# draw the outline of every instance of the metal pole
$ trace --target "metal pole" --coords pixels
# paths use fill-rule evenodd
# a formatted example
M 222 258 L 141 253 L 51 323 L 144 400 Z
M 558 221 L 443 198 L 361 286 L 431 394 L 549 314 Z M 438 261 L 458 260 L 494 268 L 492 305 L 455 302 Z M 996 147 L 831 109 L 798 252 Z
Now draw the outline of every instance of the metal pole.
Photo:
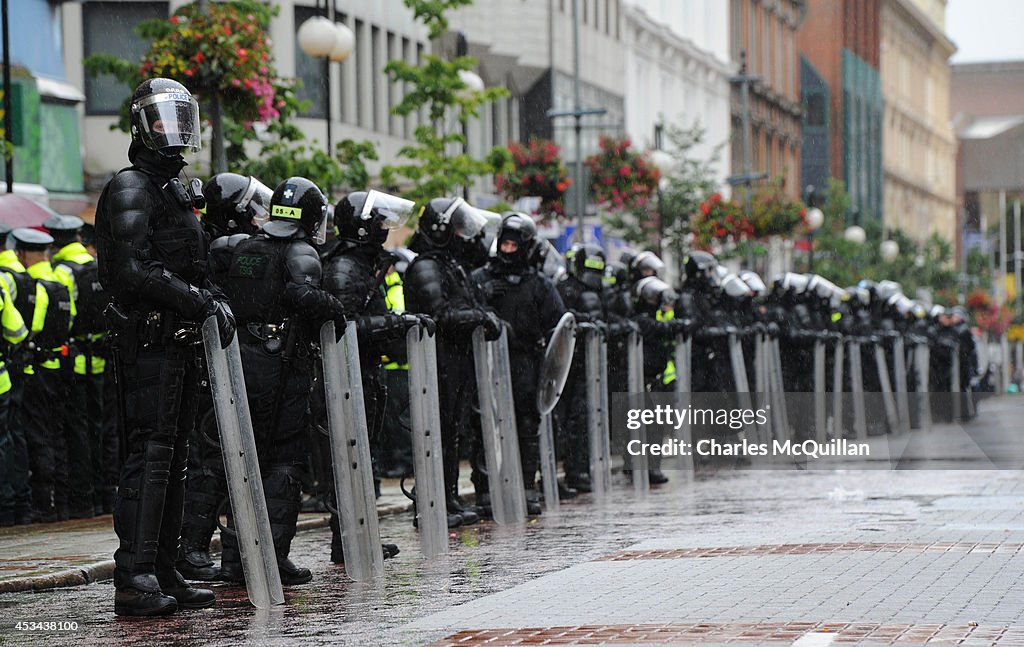
M 741 105 L 743 129 L 742 136 L 742 150 L 744 170 L 744 174 L 749 178 L 752 172 L 750 147 L 751 127 L 749 100 L 749 82 L 747 78 L 746 61 L 746 55 L 744 51 L 741 55 L 741 74 L 744 78 L 741 84 Z M 744 214 L 749 222 L 751 215 L 751 199 L 750 190 L 751 186 L 749 179 L 744 186 Z M 747 264 L 753 270 L 753 250 L 748 240 Z
M 325 64 L 325 100 L 326 122 L 326 150 L 328 157 L 333 158 L 332 137 L 332 120 L 333 122 L 331 96 L 332 92 L 331 75 L 331 62 L 329 55 L 324 58 Z M 324 15 L 334 24 L 333 0 L 325 0 L 324 5 Z
M 664 258 L 664 249 L 663 244 L 665 227 L 664 216 L 663 194 L 661 184 L 663 178 L 659 178 L 657 186 L 658 212 L 658 254 L 659 258 Z M 663 125 L 657 122 L 654 127 L 654 150 L 662 150 L 662 141 Z
M 1014 221 L 1014 267 L 1015 289 L 1015 303 L 1018 314 L 1021 310 L 1022 298 L 1022 285 L 1021 287 L 1022 275 L 1021 242 L 1021 201 L 1018 199 L 1014 201 L 1013 209 Z
M 581 116 L 580 79 L 579 16 L 579 0 L 573 0 L 573 41 L 574 59 L 573 64 L 574 76 L 573 83 L 574 87 L 575 155 L 574 167 L 575 171 L 575 200 L 577 212 L 577 227 L 576 238 L 580 243 L 584 242 L 584 216 L 583 170 L 581 144 Z
M 2 0 L 2 23 L 3 85 L 4 133 L 4 139 L 6 146 L 5 155 L 5 169 L 6 189 L 7 193 L 13 193 L 13 120 L 11 96 L 12 90 L 10 68 L 9 23 L 8 0 Z
M 1006 194 L 1004 190 L 999 191 L 999 237 L 998 242 L 999 264 L 997 275 L 998 284 L 996 293 L 998 296 L 998 304 L 1003 305 L 1006 300 L 1006 251 L 1007 247 L 1006 198 Z

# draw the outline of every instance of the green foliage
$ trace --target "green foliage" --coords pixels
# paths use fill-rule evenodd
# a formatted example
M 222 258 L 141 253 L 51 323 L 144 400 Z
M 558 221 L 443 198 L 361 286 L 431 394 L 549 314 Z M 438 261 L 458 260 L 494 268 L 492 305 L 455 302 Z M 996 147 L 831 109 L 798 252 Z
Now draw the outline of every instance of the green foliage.
M 953 266 L 952 245 L 935 233 L 920 244 L 898 229 L 890 230 L 888 238 L 898 243 L 900 252 L 896 258 L 887 262 L 881 256 L 880 246 L 886 236 L 881 224 L 873 219 L 866 220 L 863 225 L 866 235 L 865 243 L 859 245 L 845 239 L 846 215 L 851 203 L 842 182 L 832 179 L 830 183 L 827 202 L 822 209 L 825 216 L 824 224 L 814 235 L 814 271 L 840 286 L 850 286 L 863 279 L 878 281 L 888 279 L 901 283 L 905 294 L 913 296 L 918 288 L 928 288 L 935 293 L 948 293 L 957 287 L 958 276 Z M 800 271 L 808 271 L 807 259 L 803 257 Z
M 418 66 L 397 59 L 389 62 L 384 68 L 392 81 L 404 83 L 407 90 L 401 102 L 391 110 L 394 115 L 426 114 L 428 123 L 419 125 L 414 132 L 415 144 L 404 146 L 399 152 L 402 163 L 384 166 L 381 170 L 381 179 L 384 185 L 399 187 L 404 196 L 421 203 L 433 198 L 454 193 L 457 187 L 468 186 L 477 177 L 510 169 L 511 158 L 507 150 L 495 148 L 485 159 L 477 159 L 462 151 L 467 143 L 463 131 L 471 118 L 478 116 L 480 107 L 508 95 L 507 89 L 494 87 L 478 91 L 469 91 L 458 72 L 471 70 L 476 64 L 475 58 L 463 56 L 449 61 L 433 54 L 424 56 L 422 64 Z M 416 16 L 426 24 L 432 38 L 440 37 L 447 25 L 443 12 L 470 4 L 472 0 L 403 0 Z

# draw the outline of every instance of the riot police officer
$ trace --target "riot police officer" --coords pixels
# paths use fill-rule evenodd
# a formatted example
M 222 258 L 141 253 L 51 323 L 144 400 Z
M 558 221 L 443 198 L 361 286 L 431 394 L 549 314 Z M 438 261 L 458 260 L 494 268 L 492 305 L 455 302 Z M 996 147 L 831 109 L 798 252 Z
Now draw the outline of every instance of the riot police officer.
M 380 381 L 381 355 L 397 356 L 403 352 L 405 329 L 428 319 L 414 315 L 395 314 L 389 311 L 383 287 L 387 271 L 394 262 L 394 256 L 382 248 L 389 233 L 405 224 L 411 215 L 414 203 L 392 195 L 373 190 L 349 193 L 335 206 L 334 214 L 337 242 L 322 258 L 324 269 L 323 287 L 341 301 L 349 318 L 354 320 L 357 327 L 364 402 L 372 452 L 375 464 L 380 454 L 379 434 L 387 395 Z M 336 510 L 331 513 L 330 525 L 332 530 L 331 561 L 337 563 L 344 562 L 339 515 Z M 383 551 L 386 558 L 394 556 L 399 551 L 394 544 L 386 544 Z
M 540 468 L 539 428 L 540 416 L 537 407 L 537 392 L 540 368 L 549 334 L 566 310 L 560 297 L 549 279 L 530 266 L 528 258 L 536 237 L 536 226 L 529 215 L 510 211 L 503 216 L 496 238 L 496 253 L 486 266 L 473 272 L 472 278 L 482 284 L 489 304 L 509 327 L 509 352 L 512 358 L 511 376 L 516 422 L 527 503 L 531 513 L 539 514 L 540 491 L 536 488 L 537 473 Z M 478 491 L 487 489 L 487 483 L 477 483 Z
M 586 422 L 587 416 L 586 389 L 586 364 L 583 344 L 577 344 L 574 354 L 573 364 L 556 411 L 557 428 L 564 448 L 565 485 L 568 489 L 583 492 L 592 491 L 589 470 L 589 449 Z M 558 291 L 567 310 L 572 313 L 578 323 L 596 332 L 606 328 L 606 315 L 601 294 L 606 260 L 603 249 L 597 244 L 577 243 L 566 254 L 568 271 L 556 285 Z
M 302 584 L 312 580 L 310 569 L 299 567 L 288 558 L 301 504 L 301 483 L 305 473 L 309 400 L 312 384 L 313 358 L 309 342 L 317 338 L 321 324 L 332 319 L 343 332 L 345 320 L 343 304 L 322 287 L 320 258 L 313 245 L 322 243 L 326 225 L 326 201 L 320 190 L 308 179 L 293 176 L 278 184 L 271 199 L 269 220 L 260 231 L 234 246 L 224 289 L 234 304 L 238 324 L 240 349 L 275 551 L 282 584 Z M 221 580 L 244 581 L 237 541 L 230 533 L 222 537 Z
M 182 523 L 180 547 L 176 566 L 185 578 L 191 580 L 212 581 L 218 579 L 219 571 L 209 554 L 210 541 L 217 524 L 218 509 L 227 496 L 227 482 L 220 448 L 212 395 L 207 389 L 200 393 L 197 424 L 190 442 L 185 508 Z M 227 281 L 234 247 L 253 234 L 268 220 L 272 191 L 256 178 L 232 173 L 221 173 L 213 176 L 202 186 L 206 204 L 202 217 L 203 228 L 210 239 L 209 279 L 222 290 Z
M 449 527 L 478 522 L 479 514 L 462 503 L 458 496 L 460 430 L 470 419 L 475 398 L 475 372 L 472 350 L 472 332 L 481 325 L 489 341 L 500 337 L 503 323 L 487 306 L 484 297 L 464 268 L 464 259 L 474 260 L 479 256 L 480 240 L 486 220 L 480 211 L 460 198 L 435 198 L 424 206 L 410 249 L 418 254 L 405 272 L 405 295 L 407 311 L 427 315 L 436 322 L 440 419 Z
M 186 165 L 182 152 L 200 150 L 199 106 L 185 87 L 172 80 L 159 78 L 144 81 L 132 95 L 130 110 L 132 141 L 127 154 L 132 166 L 117 173 L 105 187 L 97 205 L 96 228 L 100 282 L 118 303 L 110 311 L 118 326 L 115 355 L 125 407 L 125 457 L 115 504 L 114 525 L 121 544 L 115 553 L 115 613 L 119 615 L 163 615 L 179 609 L 211 606 L 216 598 L 210 590 L 190 588 L 175 569 L 184 494 L 188 438 L 195 421 L 200 378 L 200 325 L 207 317 L 216 316 L 224 346 L 234 337 L 234 319 L 226 301 L 208 280 L 206 273 L 207 247 L 195 210 L 203 205 L 196 183 L 184 184 L 178 177 Z

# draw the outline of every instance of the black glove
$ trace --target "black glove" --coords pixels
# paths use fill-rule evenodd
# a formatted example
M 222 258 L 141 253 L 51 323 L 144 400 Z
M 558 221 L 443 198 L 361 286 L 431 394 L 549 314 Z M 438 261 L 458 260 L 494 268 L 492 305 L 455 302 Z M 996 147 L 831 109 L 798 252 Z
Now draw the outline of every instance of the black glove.
M 216 316 L 218 331 L 222 349 L 226 348 L 231 342 L 234 337 L 236 328 L 234 316 L 227 302 L 218 300 L 212 293 L 202 288 L 200 292 L 205 300 L 197 318 L 201 324 L 211 316 Z
M 484 333 L 486 341 L 495 341 L 500 337 L 503 326 L 503 321 L 491 312 L 486 312 L 481 323 L 484 329 Z
M 437 328 L 436 322 L 427 315 L 419 314 L 414 316 L 416 316 L 419 324 L 423 326 L 430 337 L 435 336 Z
M 339 307 L 333 310 L 331 318 L 335 325 L 336 341 L 340 341 L 346 332 L 347 318 L 343 310 Z

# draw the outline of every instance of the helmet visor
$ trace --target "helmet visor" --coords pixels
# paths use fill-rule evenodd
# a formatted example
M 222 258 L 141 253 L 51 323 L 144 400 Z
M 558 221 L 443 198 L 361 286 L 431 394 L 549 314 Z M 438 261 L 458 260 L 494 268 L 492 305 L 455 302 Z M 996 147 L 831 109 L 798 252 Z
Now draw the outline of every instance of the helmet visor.
M 447 210 L 441 216 L 440 221 L 449 223 L 454 234 L 464 240 L 472 240 L 478 237 L 484 229 L 487 221 L 483 211 L 473 207 L 460 197 L 455 199 Z
M 193 153 L 201 151 L 201 132 L 198 103 L 189 93 L 170 91 L 152 95 L 139 101 L 138 106 L 141 127 L 145 135 L 152 143 L 153 150 L 162 151 L 169 148 L 190 149 Z
M 326 241 L 328 213 L 327 204 L 322 207 L 320 219 L 312 235 L 314 244 L 319 245 L 324 245 Z
M 254 225 L 260 227 L 268 221 L 270 213 L 270 204 L 273 194 L 272 190 L 255 177 L 250 177 L 249 183 L 243 195 L 236 208 L 240 213 L 248 211 L 251 215 Z
M 405 225 L 410 221 L 415 205 L 413 201 L 401 198 L 397 196 L 376 190 L 369 190 L 367 194 L 359 218 L 364 220 L 370 218 L 374 209 L 383 219 L 382 224 L 389 230 L 397 229 Z

